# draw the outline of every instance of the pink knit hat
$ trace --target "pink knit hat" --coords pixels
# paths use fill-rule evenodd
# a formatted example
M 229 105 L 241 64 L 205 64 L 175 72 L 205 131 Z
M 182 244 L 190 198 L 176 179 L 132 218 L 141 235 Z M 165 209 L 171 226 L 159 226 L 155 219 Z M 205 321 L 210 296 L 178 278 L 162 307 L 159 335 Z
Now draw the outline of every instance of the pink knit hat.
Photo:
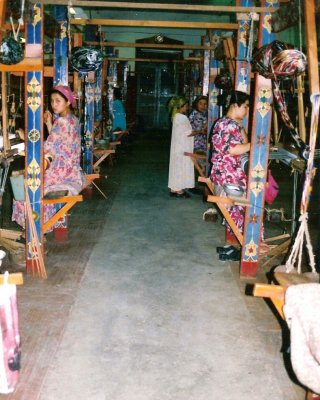
M 72 107 L 76 107 L 76 97 L 75 95 L 68 86 L 59 85 L 54 87 L 54 90 L 59 92 L 65 96 L 68 100 L 72 106 Z

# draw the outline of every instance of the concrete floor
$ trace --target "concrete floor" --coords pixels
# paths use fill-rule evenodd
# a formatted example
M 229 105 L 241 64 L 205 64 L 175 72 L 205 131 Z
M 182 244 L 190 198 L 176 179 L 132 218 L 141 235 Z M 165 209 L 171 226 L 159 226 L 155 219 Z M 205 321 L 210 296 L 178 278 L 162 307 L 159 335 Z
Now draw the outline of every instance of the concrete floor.
M 44 378 L 38 400 L 271 400 L 304 400 L 304 390 L 294 382 L 285 366 L 282 348 L 282 331 L 279 323 L 264 301 L 244 294 L 248 282 L 239 280 L 238 264 L 219 261 L 214 247 L 224 244 L 224 228 L 218 223 L 202 221 L 202 213 L 209 207 L 198 194 L 189 199 L 175 199 L 168 196 L 167 179 L 169 140 L 157 136 L 153 138 L 139 138 L 134 142 L 132 153 L 123 158 L 111 171 L 111 178 L 118 182 L 119 186 L 99 239 L 89 258 L 76 294 L 74 304 L 54 356 L 48 359 L 48 371 Z

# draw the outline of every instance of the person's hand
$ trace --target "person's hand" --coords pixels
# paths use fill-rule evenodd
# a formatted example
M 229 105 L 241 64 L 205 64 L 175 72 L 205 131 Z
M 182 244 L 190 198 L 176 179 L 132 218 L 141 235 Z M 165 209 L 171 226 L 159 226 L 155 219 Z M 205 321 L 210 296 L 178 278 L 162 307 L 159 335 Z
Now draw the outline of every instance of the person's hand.
M 44 113 L 44 123 L 47 124 L 51 122 L 52 124 L 52 113 L 48 110 L 47 109 Z
M 20 128 L 16 130 L 16 133 L 21 140 L 24 141 L 25 139 L 25 134 L 23 129 L 21 128 Z
M 52 113 L 48 110 L 46 110 L 44 114 L 44 122 L 47 126 L 49 133 L 50 133 L 52 126 L 53 122 L 53 118 Z

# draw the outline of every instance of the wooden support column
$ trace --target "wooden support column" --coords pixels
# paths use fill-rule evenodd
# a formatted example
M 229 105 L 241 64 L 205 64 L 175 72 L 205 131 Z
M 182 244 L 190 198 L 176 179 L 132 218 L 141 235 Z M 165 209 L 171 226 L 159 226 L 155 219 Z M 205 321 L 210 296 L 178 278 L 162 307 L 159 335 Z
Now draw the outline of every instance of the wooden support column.
M 6 5 L 6 0 L 0 0 L 0 30 L 4 29 L 5 23 Z M 2 35 L 0 31 L 0 39 L 1 39 L 3 35 Z
M 103 81 L 102 72 L 102 68 L 101 68 L 95 73 L 94 94 L 94 122 L 98 124 L 100 124 L 102 120 L 102 91 Z
M 68 86 L 68 36 L 67 38 L 68 15 L 67 6 L 54 6 L 54 13 L 55 19 L 59 22 L 61 30 L 60 30 L 58 38 L 54 38 L 54 71 L 53 86 L 62 85 Z M 54 237 L 56 241 L 64 241 L 68 239 L 68 217 L 66 213 L 60 213 L 61 215 L 55 225 L 54 223 Z M 55 203 L 54 207 L 57 214 L 63 207 L 63 203 Z
M 210 39 L 208 36 L 204 36 L 203 35 L 202 40 L 203 47 L 208 47 L 208 49 L 204 50 L 203 55 L 203 80 L 202 91 L 202 95 L 208 96 L 209 88 L 210 67 L 211 54 L 210 45 Z
M 85 111 L 84 120 L 85 118 L 84 127 L 84 138 L 83 161 L 83 169 L 85 174 L 91 174 L 93 170 L 93 142 L 94 120 L 94 105 L 95 87 L 95 83 L 94 79 L 95 73 L 89 73 L 85 78 L 84 91 L 85 89 Z
M 54 73 L 53 86 L 62 85 L 68 85 L 68 45 L 67 28 L 68 24 L 67 17 L 67 6 L 55 6 L 54 9 L 55 19 L 59 22 L 61 30 L 60 29 L 59 37 L 54 39 Z
M 102 129 L 103 137 L 106 137 L 108 132 L 107 128 L 108 112 L 107 108 L 108 102 L 108 97 L 107 99 L 108 93 L 107 94 L 108 85 L 107 74 L 109 61 L 105 58 L 104 57 L 102 68 Z
M 307 50 L 308 64 L 309 86 L 310 95 L 314 94 L 319 93 L 319 72 L 318 59 L 317 36 L 317 32 L 315 14 L 316 5 L 315 4 L 315 0 L 304 0 L 304 6 L 305 24 L 306 34 Z
M 33 5 L 33 21 L 27 24 L 26 33 L 26 37 L 27 47 L 26 52 L 38 53 L 38 59 L 41 59 L 41 64 L 39 69 L 35 71 L 26 72 L 26 167 L 25 171 L 26 175 L 28 190 L 36 230 L 43 254 L 43 203 L 42 205 L 44 172 L 43 165 L 43 67 L 43 53 L 42 49 L 43 39 L 43 7 L 39 2 Z M 27 221 L 26 226 L 27 258 L 27 271 L 32 272 L 33 268 L 30 250 L 32 240 Z
M 79 78 L 79 74 L 76 72 L 74 72 L 73 75 L 74 88 L 73 88 L 75 93 L 79 94 L 78 95 L 79 97 L 82 93 L 82 86 L 81 81 Z M 79 33 L 75 33 L 73 37 L 73 47 L 77 47 L 82 46 L 83 42 L 82 38 L 82 34 Z
M 240 272 L 240 276 L 256 276 L 259 260 L 259 248 L 262 230 L 264 209 L 264 190 L 266 181 L 269 150 L 270 131 L 272 115 L 272 98 L 273 100 L 271 81 L 256 73 L 255 82 L 255 90 L 253 110 L 253 125 L 251 137 L 250 166 L 248 180 L 248 198 L 252 206 L 246 210 L 244 229 L 244 240 L 241 259 Z M 269 43 L 275 39 L 275 35 L 271 32 L 271 13 L 260 14 L 259 31 L 259 47 Z M 270 1 L 264 0 L 262 2 L 264 7 L 277 7 L 279 2 L 274 0 Z
M 117 82 L 117 66 L 116 62 L 112 61 L 109 61 L 107 77 L 107 86 L 108 84 L 107 93 L 107 103 L 108 113 L 106 125 L 107 133 L 107 137 L 111 138 L 112 134 L 113 118 L 113 89 Z
M 219 107 L 217 104 L 217 97 L 219 93 L 219 89 L 216 86 L 214 82 L 216 77 L 220 71 L 220 62 L 214 58 L 214 51 L 211 52 L 210 67 L 209 83 L 208 104 L 208 132 L 210 132 L 213 124 L 216 119 L 220 117 L 219 112 Z M 209 35 L 211 46 L 216 47 L 220 44 L 221 40 L 221 31 L 214 30 L 209 32 Z
M 250 25 L 251 21 L 245 20 L 239 20 L 239 26 L 237 38 L 237 56 L 235 76 L 235 89 L 250 94 L 250 86 L 251 68 L 250 59 L 247 58 L 248 54 L 249 44 L 248 42 L 250 30 Z M 253 2 L 250 0 L 237 0 L 237 6 L 246 6 L 251 7 Z M 248 117 L 243 122 L 244 129 L 248 132 Z

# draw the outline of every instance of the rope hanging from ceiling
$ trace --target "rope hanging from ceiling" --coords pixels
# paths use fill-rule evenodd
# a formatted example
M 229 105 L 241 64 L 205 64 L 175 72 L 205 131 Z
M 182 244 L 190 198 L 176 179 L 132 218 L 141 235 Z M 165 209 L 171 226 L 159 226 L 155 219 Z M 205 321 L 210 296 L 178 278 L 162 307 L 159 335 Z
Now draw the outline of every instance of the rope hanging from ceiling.
M 300 207 L 300 226 L 293 246 L 290 254 L 285 264 L 286 272 L 293 272 L 295 263 L 297 262 L 297 272 L 301 274 L 301 266 L 303 250 L 304 237 L 306 240 L 306 245 L 309 257 L 309 261 L 312 272 L 316 274 L 315 263 L 315 259 L 309 232 L 308 227 L 308 209 L 310 197 L 312 190 L 313 181 L 315 176 L 316 169 L 314 165 L 314 159 L 317 135 L 319 120 L 320 98 L 320 93 L 311 96 L 312 110 L 309 145 L 310 147 L 310 152 L 307 165 Z

